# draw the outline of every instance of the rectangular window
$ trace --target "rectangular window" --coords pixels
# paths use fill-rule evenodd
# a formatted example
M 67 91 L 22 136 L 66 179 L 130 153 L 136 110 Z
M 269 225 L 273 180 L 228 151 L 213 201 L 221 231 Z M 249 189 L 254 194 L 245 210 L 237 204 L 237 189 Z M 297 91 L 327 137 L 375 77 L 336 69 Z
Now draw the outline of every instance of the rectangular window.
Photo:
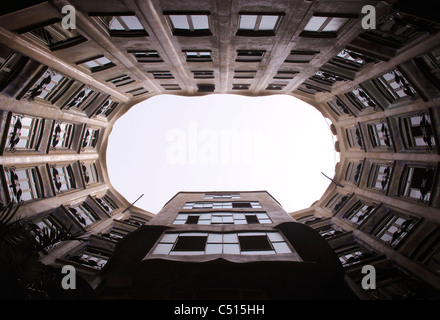
M 133 89 L 126 92 L 127 93 L 133 96 L 134 97 L 148 93 L 148 90 L 144 89 L 146 88 L 140 87 L 139 88 Z
M 383 122 L 372 124 L 370 124 L 367 126 L 371 142 L 374 148 L 391 148 L 392 144 L 390 133 L 387 123 L 384 120 Z
M 345 114 L 350 116 L 352 115 L 349 109 L 341 99 L 337 97 L 336 96 L 333 100 L 328 102 L 328 104 L 332 111 L 338 115 L 338 116 L 343 115 Z
M 237 36 L 274 36 L 277 28 L 279 25 L 283 14 L 275 13 L 267 13 L 263 14 L 253 13 L 239 13 L 239 27 L 237 32 Z
M 356 127 L 352 128 L 346 129 L 347 139 L 348 142 L 350 147 L 355 148 L 359 148 L 363 149 L 364 145 L 362 135 L 360 130 L 359 127 Z
M 85 149 L 94 149 L 96 146 L 98 141 L 99 135 L 99 129 L 86 128 L 84 134 L 82 144 L 82 148 Z
M 82 174 L 86 185 L 88 185 L 99 182 L 99 179 L 97 169 L 95 164 L 93 163 L 83 163 L 82 165 L 81 163 Z
M 358 263 L 361 262 L 366 254 L 361 248 L 355 247 L 357 248 L 350 249 L 338 254 L 339 261 L 340 261 L 344 268 Z
M 220 194 L 206 194 L 204 195 L 204 199 L 238 199 L 240 198 L 240 194 L 236 193 L 232 194 L 224 194 L 218 193 Z
M 424 149 L 433 150 L 436 146 L 435 142 L 433 129 L 429 115 L 427 113 L 419 114 L 400 118 L 400 122 L 401 126 L 402 134 L 407 148 L 414 149 Z
M 306 51 L 292 50 L 289 55 L 286 59 L 285 62 L 290 63 L 308 63 L 320 52 L 316 51 Z
M 81 43 L 86 41 L 87 39 L 78 33 L 77 29 L 64 29 L 60 20 L 55 22 L 49 22 L 42 26 L 33 29 L 29 31 L 27 30 L 20 30 L 19 33 L 24 33 L 29 37 L 36 40 L 40 43 L 48 47 L 52 51 L 67 48 Z
M 234 78 L 239 79 L 254 79 L 257 72 L 258 71 L 245 71 L 235 70 L 234 73 Z
M 214 71 L 209 71 L 210 70 L 206 71 L 192 71 L 193 75 L 195 79 L 210 79 L 214 78 Z
M 32 101 L 37 98 L 53 103 L 57 98 L 60 95 L 66 90 L 67 90 L 74 81 L 50 69 L 48 69 L 35 83 L 24 96 L 23 98 Z
M 209 25 L 209 12 L 164 12 L 164 14 L 168 19 L 174 36 L 208 36 L 212 35 Z
M 120 220 L 118 220 L 122 222 L 132 226 L 139 227 L 147 223 L 149 221 L 146 218 L 135 215 L 132 214 L 128 219 Z
M 285 88 L 286 84 L 281 84 L 271 83 L 273 84 L 269 84 L 266 88 L 266 90 L 283 90 Z
M 153 250 L 152 254 L 181 255 L 197 255 L 220 254 L 245 254 L 258 255 L 275 254 L 292 253 L 293 251 L 279 232 L 252 232 L 224 233 L 213 233 L 193 232 L 191 233 L 165 233 Z
M 373 62 L 374 60 L 370 58 L 368 58 L 354 51 L 346 49 L 342 49 L 331 61 L 331 63 L 349 70 L 358 71 L 369 62 Z
M 74 206 L 69 207 L 68 210 L 71 215 L 81 226 L 85 228 L 97 221 L 99 220 L 99 218 L 96 214 L 90 207 L 90 206 L 85 203 L 82 203 L 82 204 Z
M 349 162 L 347 168 L 345 179 L 347 181 L 353 182 L 353 183 L 357 185 L 359 183 L 362 171 L 363 165 L 363 161 L 358 161 L 360 162 Z
M 109 98 L 105 100 L 98 109 L 95 114 L 96 116 L 99 115 L 103 115 L 106 117 L 108 117 L 115 108 L 117 107 L 118 103 L 114 101 L 110 98 Z
M 102 55 L 91 58 L 86 59 L 76 63 L 76 64 L 84 67 L 92 73 L 102 71 L 115 66 L 115 64 L 109 60 L 109 59 Z
M 233 85 L 232 89 L 235 90 L 249 90 L 250 86 L 250 84 L 233 84 Z
M 122 75 L 117 77 L 106 80 L 109 82 L 110 82 L 117 87 L 123 86 L 132 83 L 136 81 L 133 79 L 128 75 Z
M 159 54 L 156 50 L 145 50 L 139 51 L 131 50 L 127 52 L 132 55 L 138 63 L 154 63 L 163 62 L 163 61 Z
M 356 88 L 346 94 L 347 97 L 359 111 L 361 111 L 370 107 L 375 108 L 379 107 L 377 105 L 370 96 L 366 92 L 366 91 L 359 87 Z
M 101 270 L 106 264 L 110 258 L 110 254 L 108 253 L 97 250 L 96 249 L 86 248 L 78 254 L 70 258 L 69 259 L 69 260 L 80 264 L 85 266 L 90 267 L 96 270 Z
M 42 187 L 37 168 L 16 168 L 12 167 L 10 168 L 4 168 L 5 172 L 6 182 L 7 183 L 10 201 L 13 203 L 19 203 L 37 199 L 42 197 Z
M 237 50 L 237 56 L 235 61 L 238 62 L 261 62 L 266 51 L 262 50 Z
M 166 90 L 181 90 L 181 88 L 179 84 L 162 84 L 161 86 Z
M 433 188 L 434 176 L 435 171 L 434 168 L 428 167 L 407 166 L 404 170 L 402 177 L 402 182 L 400 190 L 400 196 L 416 200 L 423 203 L 428 203 L 431 197 L 431 193 Z
M 144 36 L 148 36 L 148 34 L 145 30 L 138 18 L 134 15 L 130 14 L 131 15 L 116 15 L 102 16 L 98 16 L 98 20 L 106 27 L 110 35 L 115 37 L 120 36 L 120 37 L 129 36 L 137 37 Z
M 350 19 L 347 17 L 339 16 L 333 16 L 315 15 L 311 17 L 300 36 L 307 37 L 307 36 L 314 37 L 336 37 L 343 27 L 347 24 Z
M 8 131 L 7 140 L 6 151 L 32 150 L 36 150 L 39 146 L 41 135 L 43 130 L 44 120 L 40 118 L 30 117 L 17 114 L 13 114 L 10 123 Z
M 253 223 L 260 224 L 272 223 L 271 219 L 268 217 L 267 213 L 263 212 L 205 212 L 201 213 L 179 213 L 172 224 L 192 224 L 207 225 L 244 224 L 249 224 Z
M 391 213 L 386 216 L 373 233 L 374 236 L 383 241 L 387 243 L 393 247 L 397 246 L 405 237 L 408 233 L 415 226 L 416 220 L 399 214 Z
M 210 50 L 185 50 L 182 52 L 186 55 L 185 56 L 187 62 L 210 62 L 212 61 L 211 52 Z
M 100 198 L 95 197 L 94 199 L 103 210 L 108 213 L 112 212 L 112 211 L 117 209 L 118 207 L 114 201 L 107 195 L 104 196 Z
M 51 165 L 50 168 L 51 177 L 53 182 L 53 185 L 57 194 L 65 192 L 76 188 L 76 184 L 73 169 L 71 165 L 59 166 L 58 169 L 55 165 Z
M 415 90 L 408 81 L 397 68 L 389 72 L 386 73 L 374 80 L 374 82 L 389 101 L 392 102 L 408 97 L 415 100 L 418 96 Z
M 81 108 L 84 110 L 87 105 L 98 93 L 86 86 L 84 86 L 78 91 L 66 102 L 62 108 L 65 109 L 63 108 L 69 109 L 73 107 L 78 109 Z
M 276 75 L 272 78 L 277 79 L 292 79 L 300 72 L 298 71 L 281 71 L 281 70 L 276 73 Z
M 188 202 L 184 205 L 183 209 L 208 209 L 229 208 L 261 208 L 261 206 L 259 202 Z
M 174 77 L 170 71 L 149 71 L 149 73 L 153 75 L 154 79 L 174 79 Z
M 53 150 L 60 149 L 70 149 L 72 145 L 73 138 L 74 132 L 74 124 L 68 123 L 56 122 L 54 125 L 53 133 L 52 134 L 51 147 Z
M 349 197 L 349 195 L 344 195 L 337 193 L 330 199 L 326 205 L 326 207 L 330 209 L 333 213 L 337 213 L 342 206 L 343 206 L 348 199 Z
M 390 164 L 373 164 L 370 170 L 367 187 L 384 192 L 386 192 L 388 188 L 391 177 L 392 169 L 392 165 Z
M 375 206 L 373 205 L 366 204 L 360 201 L 357 201 L 355 205 L 346 213 L 344 215 L 344 219 L 345 219 L 351 222 L 357 226 L 358 226 L 363 222 L 371 215 L 375 208 Z

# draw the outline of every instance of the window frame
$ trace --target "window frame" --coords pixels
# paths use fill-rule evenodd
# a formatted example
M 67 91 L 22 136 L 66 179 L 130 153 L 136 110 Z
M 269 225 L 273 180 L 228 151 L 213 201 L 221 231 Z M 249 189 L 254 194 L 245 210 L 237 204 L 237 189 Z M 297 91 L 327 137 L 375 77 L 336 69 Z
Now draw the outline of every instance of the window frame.
M 275 36 L 278 29 L 286 13 L 280 12 L 265 12 L 267 13 L 259 12 L 242 12 L 244 11 L 238 13 L 238 19 L 236 36 L 264 37 L 269 36 Z M 259 30 L 263 17 L 278 17 L 272 29 L 266 30 Z M 256 16 L 255 24 L 253 29 L 241 28 L 242 16 Z
M 191 37 L 212 36 L 211 27 L 211 19 L 210 12 L 206 11 L 164 11 L 163 14 L 166 20 L 169 25 L 172 32 L 173 36 Z M 208 28 L 204 29 L 195 29 L 193 20 L 193 16 L 206 16 Z M 176 28 L 172 19 L 171 16 L 186 16 L 187 22 L 188 24 L 188 28 Z
M 137 17 L 135 13 L 127 12 L 122 12 L 118 13 L 89 13 L 89 16 L 93 16 L 106 30 L 111 37 L 144 37 L 149 35 L 145 28 L 142 24 L 141 20 Z M 128 26 L 126 21 L 120 17 L 135 17 L 137 21 L 142 27 L 142 29 L 132 29 Z M 111 29 L 110 25 L 112 21 L 106 22 L 105 19 L 109 17 L 111 17 L 117 20 L 124 30 L 115 29 Z
M 341 34 L 347 27 L 352 20 L 357 18 L 359 16 L 356 14 L 349 14 L 327 13 L 314 13 L 307 22 L 300 34 L 300 37 L 319 38 L 335 38 Z M 337 30 L 327 31 L 323 30 L 331 23 L 333 19 L 347 19 L 339 26 Z M 327 18 L 321 24 L 317 30 L 306 30 L 307 27 L 311 22 L 315 18 Z
M 88 58 L 79 61 L 75 64 L 87 70 L 92 73 L 103 71 L 116 66 L 112 61 L 103 55 L 99 55 Z M 98 65 L 96 66 L 91 67 L 86 64 L 90 62 L 94 63 Z M 98 60 L 100 59 L 104 59 L 103 58 L 109 61 L 108 62 L 102 63 Z

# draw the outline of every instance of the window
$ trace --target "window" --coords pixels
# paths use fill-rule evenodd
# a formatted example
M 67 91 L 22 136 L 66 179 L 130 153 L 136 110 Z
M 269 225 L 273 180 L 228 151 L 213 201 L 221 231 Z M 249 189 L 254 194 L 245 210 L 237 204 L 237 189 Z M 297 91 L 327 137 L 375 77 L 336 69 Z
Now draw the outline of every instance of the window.
M 209 225 L 244 224 L 263 224 L 272 223 L 271 219 L 268 217 L 267 213 L 263 212 L 223 212 L 218 212 L 189 213 L 179 213 L 172 224 L 190 224 Z
M 326 205 L 327 209 L 328 208 L 334 213 L 338 212 L 339 210 L 345 203 L 348 200 L 349 196 L 350 195 L 344 195 L 337 193 L 330 199 Z
M 112 228 L 112 229 L 107 232 L 100 234 L 103 237 L 111 240 L 117 242 L 126 236 L 129 232 L 115 227 Z
M 371 215 L 375 208 L 375 206 L 373 205 L 366 204 L 360 201 L 357 201 L 355 205 L 345 214 L 344 215 L 344 219 L 345 219 L 351 222 L 357 226 L 358 226 L 364 221 Z
M 261 208 L 261 206 L 259 202 L 188 202 L 184 205 L 183 209 L 210 209 L 231 208 Z
M 214 78 L 214 71 L 209 71 L 210 70 L 206 71 L 192 71 L 193 75 L 195 79 L 210 79 Z
M 373 233 L 374 236 L 383 241 L 389 244 L 390 246 L 395 247 L 403 240 L 410 230 L 412 230 L 416 223 L 415 219 L 398 214 L 394 213 L 391 213 L 386 216 Z
M 103 102 L 96 112 L 95 115 L 103 115 L 106 117 L 108 117 L 115 108 L 117 107 L 118 103 L 109 98 Z
M 101 270 L 106 264 L 110 258 L 110 253 L 105 252 L 95 249 L 87 248 L 82 251 L 73 257 L 69 258 L 69 260 L 94 269 L 97 270 Z
M 9 83 L 13 74 L 22 67 L 27 60 L 23 55 L 4 46 L 0 44 L 0 89 L 3 90 L 5 86 Z
M 64 29 L 62 25 L 61 21 L 51 21 L 45 23 L 44 26 L 40 26 L 31 30 L 28 28 L 19 31 L 19 33 L 25 33 L 29 37 L 36 40 L 40 43 L 48 47 L 52 51 L 58 50 L 70 47 L 81 43 L 86 41 L 87 39 L 78 33 L 77 29 Z
M 428 269 L 440 275 L 440 229 L 436 228 L 433 232 L 431 232 L 421 244 L 414 255 L 414 260 L 419 263 L 423 265 Z
M 315 14 L 308 22 L 300 36 L 319 37 L 336 37 L 341 30 L 348 22 L 350 20 L 348 16 L 344 17 L 345 16 L 331 16 L 319 15 Z
M 146 218 L 131 214 L 131 215 L 128 219 L 122 220 L 118 220 L 120 221 L 127 224 L 132 226 L 139 227 L 147 223 L 149 221 Z
M 377 109 L 378 107 L 377 105 L 370 96 L 370 95 L 365 92 L 362 88 L 358 87 L 346 94 L 347 98 L 351 101 L 358 110 L 361 111 L 369 107 L 371 107 Z
M 111 37 L 112 36 L 135 36 L 133 37 L 142 36 L 148 36 L 148 34 L 145 30 L 138 18 L 134 15 L 111 15 L 107 16 L 99 16 L 98 19 L 107 29 Z
M 44 237 L 44 233 L 50 237 L 56 236 L 58 234 L 63 230 L 63 227 L 50 215 L 43 218 L 33 222 L 32 227 L 32 232 L 34 235 L 37 242 L 41 243 L 41 238 Z M 44 247 L 44 250 L 49 250 L 56 246 L 57 243 L 52 245 Z
M 332 225 L 329 225 L 317 231 L 324 239 L 329 239 L 339 234 L 344 233 L 336 227 Z
M 293 79 L 295 75 L 296 75 L 300 72 L 298 71 L 281 71 L 281 70 L 276 73 L 276 75 L 272 78 L 277 79 Z
M 359 71 L 362 67 L 366 65 L 367 63 L 375 61 L 374 59 L 368 58 L 361 54 L 351 50 L 346 49 L 342 49 L 331 61 L 331 65 L 332 64 L 351 70 L 355 71 Z
M 243 71 L 235 70 L 234 73 L 234 78 L 241 79 L 253 79 L 255 76 L 257 72 L 258 71 Z
M 367 186 L 370 188 L 381 191 L 386 192 L 391 178 L 392 168 L 392 164 L 373 164 L 370 170 L 370 172 Z
M 419 68 L 430 81 L 440 90 L 440 47 L 438 47 L 433 50 L 424 54 L 421 56 L 414 59 L 415 63 L 417 64 Z
M 373 148 L 387 148 L 391 149 L 392 143 L 390 134 L 387 123 L 384 120 L 383 122 L 372 124 L 370 124 L 367 126 L 371 142 L 373 146 Z
M 338 116 L 343 115 L 345 114 L 350 116 L 352 115 L 349 109 L 341 99 L 337 97 L 336 96 L 333 100 L 328 102 L 329 107 L 331 108 L 333 112 L 337 114 Z
M 162 84 L 161 86 L 166 90 L 181 90 L 181 86 L 180 88 L 179 84 Z
M 51 165 L 50 170 L 51 176 L 56 193 L 62 193 L 76 188 L 76 184 L 73 169 L 71 165 L 61 166 L 57 168 L 55 165 Z
M 167 16 L 174 36 L 208 36 L 212 35 L 209 26 L 209 12 L 164 12 L 164 15 Z
M 6 182 L 9 194 L 10 202 L 15 203 L 19 203 L 23 202 L 37 199 L 42 197 L 42 186 L 37 168 L 19 168 L 11 167 L 4 169 L 5 173 Z
M 249 90 L 250 86 L 250 84 L 233 84 L 233 85 L 232 89 L 235 90 Z
M 360 130 L 359 127 L 356 127 L 352 128 L 346 129 L 347 139 L 348 142 L 350 147 L 355 148 L 359 148 L 363 149 L 364 145 L 362 135 Z
M 25 99 L 32 101 L 36 98 L 39 98 L 48 101 L 52 103 L 56 100 L 59 95 L 63 94 L 66 89 L 69 88 L 73 81 L 58 73 L 50 69 L 48 69 L 36 82 L 32 87 L 24 96 Z
M 257 232 L 219 233 L 212 233 L 195 232 L 191 233 L 165 233 L 159 241 L 155 248 L 153 249 L 152 254 L 178 255 L 196 255 L 219 254 L 247 254 L 256 255 L 292 253 L 293 252 L 280 233 L 276 232 Z
M 415 90 L 408 81 L 397 68 L 389 72 L 386 73 L 374 80 L 374 83 L 378 86 L 380 90 L 390 102 L 394 102 L 401 99 L 408 97 L 415 100 L 418 96 Z
M 235 61 L 238 62 L 261 62 L 265 52 L 264 50 L 237 50 L 237 56 Z
M 82 148 L 87 149 L 94 149 L 96 146 L 98 141 L 99 135 L 99 129 L 86 128 L 84 134 L 82 144 Z
M 211 52 L 210 50 L 184 50 L 183 52 L 185 55 L 187 63 L 188 62 L 210 62 L 212 61 Z
M 88 185 L 99 182 L 98 174 L 96 166 L 94 163 L 84 163 L 81 165 L 82 173 L 83 177 L 86 185 Z
M 310 79 L 322 84 L 330 86 L 332 86 L 335 82 L 340 81 L 344 81 L 345 79 L 334 74 L 326 71 L 318 70 Z
M 133 89 L 126 92 L 126 93 L 130 94 L 134 97 L 148 93 L 148 92 L 145 88 L 141 87 L 135 89 Z
M 253 13 L 239 13 L 239 28 L 236 36 L 271 36 L 275 35 L 276 30 L 282 18 L 282 14 L 276 13 L 259 14 Z
M 39 145 L 44 123 L 44 120 L 40 118 L 36 118 L 17 114 L 12 114 L 10 124 L 8 129 L 6 151 L 31 150 L 36 150 Z
M 112 212 L 112 211 L 117 209 L 118 207 L 114 201 L 107 195 L 104 196 L 100 198 L 94 198 L 94 199 L 103 210 L 108 213 Z
M 266 88 L 266 90 L 283 90 L 286 85 L 287 84 L 283 84 L 271 83 L 273 84 L 269 84 Z
M 77 108 L 81 108 L 81 106 L 86 106 L 87 102 L 88 102 L 94 98 L 99 93 L 95 93 L 90 87 L 84 86 L 67 101 L 63 107 L 68 109 L 73 107 Z
M 149 50 L 137 51 L 131 50 L 127 52 L 132 55 L 136 60 L 139 63 L 152 63 L 163 62 L 163 61 L 158 52 L 154 50 Z
M 353 182 L 353 183 L 357 185 L 359 183 L 361 174 L 362 172 L 363 165 L 363 161 L 358 161 L 360 162 L 349 162 L 347 168 L 345 179 L 347 181 Z
M 356 247 L 344 251 L 338 254 L 339 261 L 340 261 L 344 268 L 361 262 L 365 259 L 371 256 L 372 255 L 366 252 L 362 249 L 358 247 Z
M 290 63 L 308 63 L 320 52 L 314 51 L 306 51 L 292 50 L 289 55 L 286 59 L 285 62 Z
M 214 92 L 215 90 L 215 85 L 213 84 L 197 84 L 198 92 Z
M 74 130 L 74 124 L 68 123 L 57 122 L 54 124 L 54 128 L 52 134 L 51 147 L 53 150 L 60 149 L 70 149 L 72 145 Z
M 174 77 L 170 71 L 149 71 L 149 73 L 153 75 L 154 79 L 174 79 Z
M 417 200 L 423 203 L 428 203 L 430 199 L 432 190 L 433 189 L 434 175 L 435 171 L 433 167 L 429 167 L 407 166 L 404 170 L 402 176 L 400 192 L 400 196 L 408 198 Z
M 400 118 L 400 121 L 403 138 L 405 142 L 406 147 L 412 149 L 422 149 L 433 150 L 436 146 L 435 142 L 433 129 L 429 115 L 426 113 L 421 113 L 419 114 Z
M 133 79 L 128 75 L 122 75 L 108 80 L 107 81 L 112 83 L 113 84 L 117 87 L 123 86 L 132 83 L 136 81 Z
M 68 210 L 71 216 L 83 227 L 87 227 L 95 222 L 99 220 L 99 218 L 96 214 L 90 207 L 87 203 L 83 203 L 82 204 L 74 206 L 69 207 Z
M 91 58 L 86 59 L 79 62 L 77 62 L 77 65 L 83 66 L 92 73 L 102 71 L 115 66 L 116 65 L 109 60 L 109 59 L 104 56 L 100 55 L 102 56 L 98 56 Z

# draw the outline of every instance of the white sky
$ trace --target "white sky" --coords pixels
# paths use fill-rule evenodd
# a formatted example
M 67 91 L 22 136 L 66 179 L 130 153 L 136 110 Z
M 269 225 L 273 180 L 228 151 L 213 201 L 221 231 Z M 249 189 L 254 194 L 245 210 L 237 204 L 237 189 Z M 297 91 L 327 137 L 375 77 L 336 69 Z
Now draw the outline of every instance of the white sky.
M 279 201 L 287 213 L 309 207 L 312 203 L 320 198 L 331 182 L 320 171 L 333 178 L 336 162 L 340 159 L 334 149 L 334 143 L 326 119 L 313 107 L 291 96 L 277 95 L 266 97 L 247 97 L 236 95 L 222 95 L 216 94 L 199 97 L 184 97 L 169 95 L 156 96 L 133 107 L 116 122 L 110 135 L 107 151 L 108 172 L 112 185 L 131 203 L 141 195 L 145 195 L 134 205 L 153 213 L 158 213 L 167 201 L 180 191 L 243 191 L 266 190 Z

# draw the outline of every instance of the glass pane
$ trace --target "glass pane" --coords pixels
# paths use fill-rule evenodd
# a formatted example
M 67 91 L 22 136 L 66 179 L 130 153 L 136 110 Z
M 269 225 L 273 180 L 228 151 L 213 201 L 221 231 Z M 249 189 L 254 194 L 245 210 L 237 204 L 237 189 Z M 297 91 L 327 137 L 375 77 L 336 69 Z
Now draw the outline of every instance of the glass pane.
M 136 16 L 122 16 L 121 18 L 125 23 L 130 30 L 143 30 L 143 27 L 140 22 L 137 18 Z
M 240 24 L 239 29 L 246 30 L 254 30 L 257 18 L 257 15 L 241 15 L 240 18 Z
M 261 21 L 259 26 L 259 30 L 274 30 L 279 17 L 280 16 L 262 16 Z
M 209 27 L 208 16 L 204 15 L 193 15 L 191 16 L 194 29 L 194 30 L 209 29 Z
M 112 30 L 125 30 L 123 26 L 121 24 L 117 19 L 117 17 L 112 17 L 112 18 L 109 24 L 109 29 Z
M 331 20 L 323 30 L 325 32 L 333 32 L 337 31 L 346 23 L 348 19 L 346 18 L 339 18 L 335 17 L 331 19 Z
M 304 30 L 307 31 L 318 31 L 321 26 L 323 25 L 327 18 L 328 17 L 312 17 L 306 26 Z
M 190 30 L 188 22 L 187 17 L 186 15 L 169 15 L 170 18 L 174 28 L 177 29 L 185 29 Z

